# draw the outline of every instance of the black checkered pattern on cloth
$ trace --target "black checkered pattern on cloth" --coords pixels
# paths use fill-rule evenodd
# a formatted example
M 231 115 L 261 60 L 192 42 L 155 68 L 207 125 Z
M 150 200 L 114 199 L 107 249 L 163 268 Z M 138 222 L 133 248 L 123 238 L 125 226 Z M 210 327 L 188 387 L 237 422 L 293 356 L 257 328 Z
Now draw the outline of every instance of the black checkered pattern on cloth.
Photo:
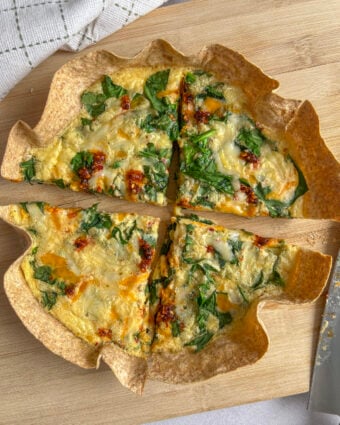
M 0 99 L 4 98 L 13 86 L 42 61 L 59 49 L 78 51 L 96 42 L 164 3 L 164 0 L 51 0 L 0 0 L 0 26 L 1 30 L 0 41 Z

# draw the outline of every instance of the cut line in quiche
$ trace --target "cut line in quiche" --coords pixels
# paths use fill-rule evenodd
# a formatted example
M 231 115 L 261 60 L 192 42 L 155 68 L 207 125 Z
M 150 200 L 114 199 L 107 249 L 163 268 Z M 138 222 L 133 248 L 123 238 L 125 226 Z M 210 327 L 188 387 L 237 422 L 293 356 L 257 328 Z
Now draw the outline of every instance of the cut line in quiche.
M 156 242 L 158 235 L 159 218 L 129 214 L 110 214 L 98 211 L 96 205 L 83 210 L 79 208 L 65 209 L 38 202 L 0 207 L 0 217 L 29 235 L 31 246 L 7 271 L 4 279 L 5 291 L 14 309 L 28 330 L 54 353 L 84 368 L 96 367 L 101 359 L 108 364 L 121 383 L 133 391 L 141 394 L 146 378 L 172 383 L 194 382 L 253 363 L 260 359 L 268 349 L 268 338 L 257 314 L 264 300 L 273 300 L 285 303 L 312 303 L 321 293 L 327 281 L 331 265 L 331 257 L 291 245 L 282 240 L 261 237 L 242 230 L 231 230 L 194 215 L 172 218 L 167 238 L 164 242 L 154 268 L 151 264 L 156 256 Z
M 206 46 L 196 55 L 184 56 L 165 41 L 155 40 L 134 58 L 123 58 L 104 51 L 92 52 L 64 65 L 54 76 L 46 106 L 40 121 L 34 129 L 20 121 L 12 128 L 1 169 L 2 176 L 10 180 L 51 183 L 63 188 L 103 193 L 110 196 L 162 205 L 167 203 L 166 193 L 169 182 L 169 169 L 174 143 L 180 146 L 179 188 L 176 203 L 182 207 L 199 210 L 211 210 L 247 216 L 298 217 L 338 219 L 340 207 L 338 193 L 340 181 L 340 167 L 320 136 L 318 118 L 310 102 L 284 99 L 273 93 L 279 83 L 267 76 L 237 53 L 219 45 Z

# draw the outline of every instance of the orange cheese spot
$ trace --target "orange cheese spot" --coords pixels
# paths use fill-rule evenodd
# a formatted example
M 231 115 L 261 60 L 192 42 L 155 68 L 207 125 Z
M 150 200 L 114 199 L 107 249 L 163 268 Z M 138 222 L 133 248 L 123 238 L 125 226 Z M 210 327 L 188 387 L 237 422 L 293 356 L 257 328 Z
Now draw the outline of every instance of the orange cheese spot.
M 75 295 L 72 298 L 72 302 L 74 302 L 77 300 L 78 300 L 82 293 L 84 293 L 84 292 L 88 285 L 92 284 L 96 284 L 96 282 L 94 280 L 90 279 L 88 280 L 82 280 Z
M 146 282 L 148 277 L 149 273 L 145 272 L 147 273 L 142 273 L 138 275 L 131 275 L 126 278 L 122 280 L 118 283 L 119 289 L 119 295 L 122 297 L 131 301 L 137 301 L 136 297 L 135 293 L 134 293 L 138 284 L 142 282 Z
M 238 305 L 230 302 L 228 295 L 224 293 L 218 293 L 216 297 L 216 301 L 218 309 L 222 312 L 226 312 L 232 309 L 234 309 L 238 307 Z
M 121 150 L 119 150 L 118 152 L 117 150 L 115 157 L 117 160 L 121 160 L 126 158 L 127 157 L 127 153 L 125 151 Z
M 120 128 L 118 130 L 118 136 L 127 140 L 130 140 L 131 139 L 129 135 Z
M 70 270 L 67 266 L 66 259 L 53 253 L 48 252 L 42 255 L 41 259 L 42 263 L 51 267 L 55 277 L 59 278 L 71 283 L 76 283 L 79 281 L 79 277 Z
M 52 207 L 48 205 L 46 205 L 45 208 L 50 214 L 51 219 L 57 231 L 61 229 L 61 223 L 59 213 L 60 209 L 56 207 Z
M 111 312 L 110 316 L 113 321 L 115 321 L 119 319 L 119 316 L 117 312 L 116 311 L 114 306 L 111 307 Z
M 167 89 L 169 90 L 164 90 L 157 93 L 157 97 L 160 98 L 164 97 L 165 96 L 174 95 L 172 94 L 177 95 L 178 95 L 179 91 L 178 89 Z
M 204 102 L 204 104 L 205 108 L 208 112 L 213 113 L 220 108 L 221 108 L 222 104 L 219 100 L 209 97 L 207 97 Z
M 127 215 L 127 213 L 119 213 L 118 212 L 117 217 L 119 221 L 123 221 L 124 219 Z

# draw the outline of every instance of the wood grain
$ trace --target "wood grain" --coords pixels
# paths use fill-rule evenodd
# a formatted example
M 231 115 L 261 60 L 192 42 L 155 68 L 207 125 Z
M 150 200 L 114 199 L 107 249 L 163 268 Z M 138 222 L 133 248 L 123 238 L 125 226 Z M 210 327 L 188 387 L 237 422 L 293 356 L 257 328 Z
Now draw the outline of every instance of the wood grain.
M 266 356 L 256 364 L 197 384 L 174 386 L 152 382 L 147 384 L 143 397 L 139 397 L 120 386 L 107 367 L 102 367 L 97 371 L 83 370 L 50 353 L 27 332 L 9 305 L 1 284 L 0 291 L 0 423 L 7 424 L 105 424 L 134 425 L 154 420 L 307 391 L 324 297 L 313 306 L 289 306 L 267 303 L 260 315 L 270 336 L 271 346 Z M 220 43 L 238 51 L 282 83 L 278 93 L 286 97 L 311 100 L 319 114 L 322 134 L 331 150 L 339 160 L 340 84 L 339 76 L 340 66 L 340 3 L 335 0 L 324 2 L 320 0 L 238 0 L 231 2 L 220 0 L 198 0 L 159 9 L 100 42 L 94 48 L 105 48 L 126 56 L 135 54 L 150 40 L 163 37 L 187 54 L 196 52 L 205 44 Z M 59 51 L 38 67 L 14 89 L 0 105 L 0 157 L 3 153 L 9 130 L 16 120 L 23 119 L 33 127 L 39 120 L 46 98 L 53 73 L 64 63 L 77 55 Z M 275 220 L 268 218 L 247 219 L 225 215 L 205 213 L 226 226 L 243 228 L 267 236 L 286 238 L 289 242 L 334 255 L 340 242 L 340 228 L 335 222 L 310 220 Z M 86 206 L 100 200 L 100 207 L 109 211 L 131 211 L 155 215 L 167 220 L 171 216 L 172 206 L 160 208 L 111 200 L 101 196 L 73 193 L 56 188 L 22 183 L 15 184 L 0 179 L 0 204 L 29 200 L 42 200 L 61 205 Z M 6 224 L 0 222 L 0 278 L 11 263 L 24 251 L 25 240 Z

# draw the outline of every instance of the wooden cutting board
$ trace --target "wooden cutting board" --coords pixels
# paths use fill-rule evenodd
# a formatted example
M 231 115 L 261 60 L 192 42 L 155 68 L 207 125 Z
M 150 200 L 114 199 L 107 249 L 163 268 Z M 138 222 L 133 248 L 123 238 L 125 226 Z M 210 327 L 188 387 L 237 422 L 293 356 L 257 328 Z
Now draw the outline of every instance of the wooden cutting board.
M 97 371 L 83 370 L 52 354 L 27 332 L 8 303 L 1 284 L 0 294 L 0 424 L 105 424 L 134 425 L 159 419 L 308 391 L 324 296 L 313 306 L 289 306 L 267 303 L 260 314 L 270 338 L 271 344 L 269 352 L 256 364 L 197 384 L 176 386 L 149 382 L 142 397 L 137 396 L 120 386 L 108 367 L 103 366 Z M 206 43 L 221 43 L 238 51 L 282 83 L 278 93 L 286 97 L 311 100 L 320 115 L 321 132 L 331 150 L 339 159 L 340 87 L 340 3 L 336 0 L 252 0 L 198 0 L 157 10 L 97 44 L 96 49 L 105 48 L 122 55 L 133 55 L 152 39 L 165 38 L 187 54 L 195 52 Z M 1 157 L 4 149 L 9 130 L 16 120 L 22 119 L 34 127 L 40 117 L 53 73 L 64 63 L 78 55 L 64 52 L 59 52 L 47 60 L 20 83 L 0 105 Z M 289 242 L 334 255 L 340 242 L 339 226 L 331 221 L 295 220 L 261 218 L 249 220 L 232 216 L 211 214 L 219 223 L 233 227 L 240 227 L 267 236 L 286 238 Z M 109 211 L 121 210 L 155 214 L 164 219 L 170 218 L 172 207 L 159 208 L 116 201 L 99 196 L 73 193 L 52 187 L 11 183 L 0 179 L 0 204 L 28 200 L 42 200 L 63 205 L 84 206 L 100 201 L 100 207 Z M 4 223 L 0 223 L 0 266 L 1 280 L 5 270 L 24 250 L 25 242 L 13 229 Z

